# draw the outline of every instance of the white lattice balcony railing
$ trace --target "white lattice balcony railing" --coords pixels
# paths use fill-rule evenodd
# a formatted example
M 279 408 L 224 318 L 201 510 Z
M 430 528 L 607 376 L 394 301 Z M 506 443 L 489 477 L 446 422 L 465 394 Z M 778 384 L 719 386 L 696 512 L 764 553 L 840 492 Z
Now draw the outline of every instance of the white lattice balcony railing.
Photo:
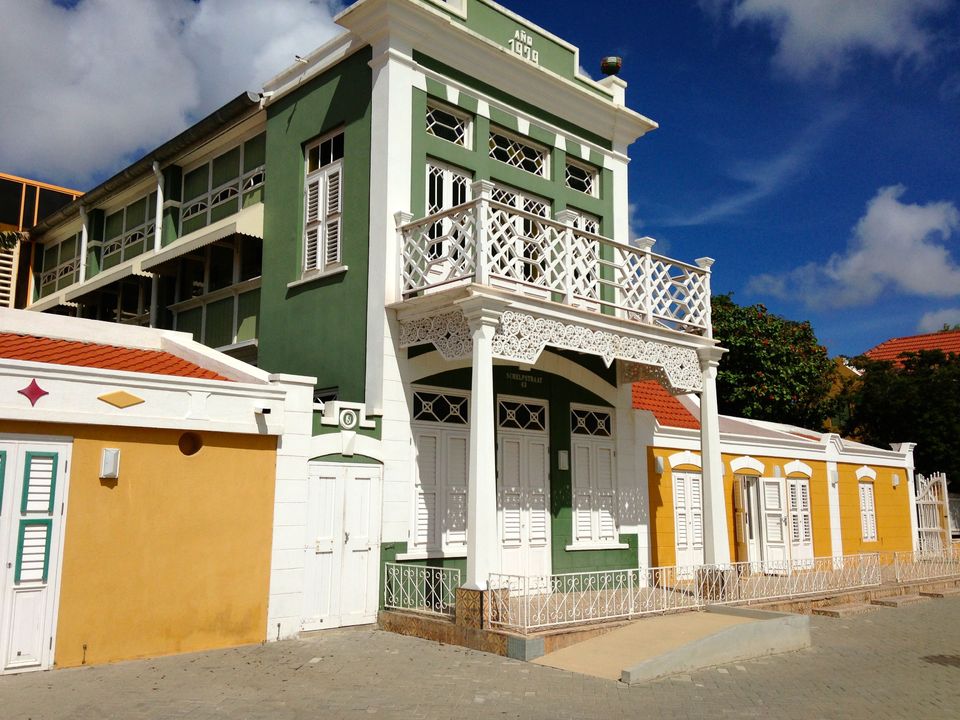
M 391 609 L 452 616 L 455 614 L 456 590 L 461 584 L 460 570 L 456 568 L 427 567 L 407 564 L 385 563 L 384 592 L 384 608 Z
M 458 283 L 471 282 L 577 306 L 623 318 L 711 337 L 710 314 L 710 258 L 699 259 L 694 266 L 651 253 L 652 241 L 636 248 L 575 227 L 572 212 L 561 222 L 492 201 L 485 192 L 479 198 L 439 213 L 399 226 L 402 243 L 401 281 L 405 299 Z

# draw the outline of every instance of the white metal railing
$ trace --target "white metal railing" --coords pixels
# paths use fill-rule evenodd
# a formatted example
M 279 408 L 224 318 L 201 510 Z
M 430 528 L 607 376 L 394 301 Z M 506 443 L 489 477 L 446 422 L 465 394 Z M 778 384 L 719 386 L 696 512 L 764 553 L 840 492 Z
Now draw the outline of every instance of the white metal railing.
M 456 590 L 461 584 L 460 570 L 456 568 L 427 567 L 407 564 L 385 563 L 384 608 L 452 616 L 455 614 Z
M 483 195 L 477 199 L 401 226 L 402 246 L 401 280 L 404 297 L 411 297 L 435 288 L 470 281 L 596 310 L 606 309 L 617 316 L 698 334 L 710 335 L 710 263 L 706 258 L 693 266 L 652 253 L 648 248 L 633 247 L 587 231 L 563 223 L 496 202 Z
M 879 586 L 882 580 L 878 554 L 865 554 L 840 557 L 819 558 L 791 563 L 737 563 L 688 567 L 661 567 L 537 576 L 523 576 L 494 574 L 490 576 L 490 621 L 493 626 L 524 632 L 534 631 L 582 623 L 631 618 L 649 614 L 694 610 L 712 604 L 735 604 L 784 599 L 837 591 Z
M 881 556 L 884 581 L 901 583 L 940 579 L 955 577 L 960 577 L 960 549 L 951 547 L 938 552 L 927 551 L 886 553 Z

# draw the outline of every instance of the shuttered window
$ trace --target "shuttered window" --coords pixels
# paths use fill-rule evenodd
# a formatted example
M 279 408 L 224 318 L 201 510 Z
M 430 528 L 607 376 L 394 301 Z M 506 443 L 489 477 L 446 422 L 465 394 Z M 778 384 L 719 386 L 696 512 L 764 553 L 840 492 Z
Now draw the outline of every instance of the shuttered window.
M 413 526 L 411 552 L 445 552 L 459 554 L 466 553 L 467 535 L 467 488 L 469 445 L 469 430 L 467 425 L 468 397 L 457 394 L 419 390 L 414 392 L 414 440 L 417 452 Z
M 24 461 L 24 477 L 20 511 L 21 515 L 18 532 L 18 541 L 14 580 L 17 585 L 23 582 L 47 582 L 49 557 L 53 526 L 51 516 L 53 512 L 57 478 L 58 454 L 50 452 L 27 452 Z
M 874 491 L 874 484 L 863 482 L 859 484 L 859 496 L 862 532 L 862 537 L 864 541 L 877 541 L 877 530 Z
M 324 138 L 306 148 L 306 173 L 304 189 L 304 244 L 303 269 L 305 273 L 327 270 L 342 263 L 343 159 L 344 144 L 342 132 Z
M 573 457 L 572 474 L 572 485 L 574 520 L 574 545 L 606 545 L 618 542 L 617 519 L 616 462 L 612 412 L 606 409 L 589 407 L 571 407 L 571 432 Z
M 793 544 L 810 543 L 812 539 L 812 527 L 810 505 L 810 499 L 809 480 L 792 479 L 788 481 L 790 510 L 791 532 L 791 539 Z

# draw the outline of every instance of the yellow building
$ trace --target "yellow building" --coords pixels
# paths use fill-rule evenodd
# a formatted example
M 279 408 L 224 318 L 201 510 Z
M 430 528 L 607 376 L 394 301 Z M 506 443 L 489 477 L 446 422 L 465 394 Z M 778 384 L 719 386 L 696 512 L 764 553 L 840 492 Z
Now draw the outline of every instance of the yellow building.
M 291 408 L 312 402 L 312 378 L 277 378 L 204 347 L 178 333 L 4 310 L 0 312 L 0 601 L 0 673 L 97 663 L 259 642 L 267 638 L 279 438 L 295 446 L 297 433 L 308 434 Z
M 915 551 L 916 527 L 912 443 L 903 443 L 893 450 L 884 450 L 823 433 L 776 423 L 721 416 L 720 423 L 724 486 L 723 518 L 731 560 L 777 566 L 864 553 Z M 634 406 L 640 413 L 646 445 L 649 533 L 648 557 L 651 566 L 690 566 L 704 564 L 705 525 L 711 520 L 705 517 L 700 453 L 699 408 L 688 396 L 672 397 L 658 383 L 649 381 L 634 385 Z

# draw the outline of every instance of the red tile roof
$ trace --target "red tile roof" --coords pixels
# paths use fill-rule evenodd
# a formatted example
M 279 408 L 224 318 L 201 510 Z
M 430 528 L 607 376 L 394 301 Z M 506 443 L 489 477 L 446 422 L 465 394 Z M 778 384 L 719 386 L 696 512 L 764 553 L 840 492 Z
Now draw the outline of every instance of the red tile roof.
M 960 354 L 960 330 L 949 331 L 903 337 L 893 338 L 882 343 L 864 353 L 869 358 L 875 360 L 895 360 L 903 353 L 938 349 L 948 353 Z
M 677 398 L 673 396 L 655 380 L 648 380 L 634 383 L 632 388 L 633 408 L 652 412 L 659 423 L 663 426 L 694 429 L 699 429 L 700 425 L 698 421 Z
M 217 373 L 164 351 L 136 349 L 108 345 L 7 333 L 0 333 L 0 358 L 74 366 L 216 380 L 229 380 Z

